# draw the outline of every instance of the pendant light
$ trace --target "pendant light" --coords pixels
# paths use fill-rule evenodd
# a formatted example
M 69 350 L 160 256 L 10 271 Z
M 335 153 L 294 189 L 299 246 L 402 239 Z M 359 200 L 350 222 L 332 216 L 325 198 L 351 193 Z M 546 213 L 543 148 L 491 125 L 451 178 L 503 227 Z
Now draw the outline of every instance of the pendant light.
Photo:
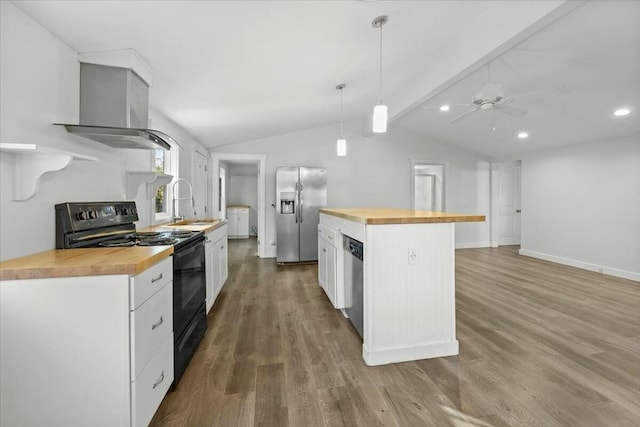
M 388 111 L 387 106 L 382 104 L 382 26 L 388 21 L 388 17 L 385 14 L 376 18 L 372 22 L 372 27 L 376 28 L 380 28 L 380 49 L 379 72 L 379 94 L 378 105 L 375 106 L 373 112 L 373 122 L 372 131 L 375 133 L 384 133 L 387 129 L 387 116 Z
M 346 139 L 344 138 L 343 129 L 343 94 L 342 90 L 347 86 L 343 83 L 336 86 L 336 89 L 340 91 L 340 137 L 337 141 L 336 149 L 337 151 L 337 156 L 346 156 L 347 152 L 347 148 Z

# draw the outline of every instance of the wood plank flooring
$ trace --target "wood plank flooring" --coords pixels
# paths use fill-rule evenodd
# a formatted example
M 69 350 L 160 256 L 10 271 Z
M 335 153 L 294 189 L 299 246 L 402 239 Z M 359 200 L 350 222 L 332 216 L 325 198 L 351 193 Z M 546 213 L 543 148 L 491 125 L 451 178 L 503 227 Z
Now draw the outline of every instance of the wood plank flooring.
M 468 249 L 456 251 L 457 336 L 461 346 L 458 356 L 367 368 L 361 357 L 361 341 L 347 319 L 332 307 L 317 282 L 316 265 L 277 267 L 274 260 L 255 257 L 255 239 L 229 241 L 230 275 L 209 317 L 207 333 L 176 390 L 167 395 L 152 421 L 151 426 L 627 426 L 640 426 L 640 283 L 615 278 L 517 255 L 517 248 Z

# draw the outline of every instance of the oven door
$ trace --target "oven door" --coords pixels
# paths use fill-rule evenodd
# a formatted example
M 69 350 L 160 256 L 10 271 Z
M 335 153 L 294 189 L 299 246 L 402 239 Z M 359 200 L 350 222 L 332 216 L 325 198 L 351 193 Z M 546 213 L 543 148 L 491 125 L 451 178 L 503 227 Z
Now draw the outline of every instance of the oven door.
M 189 244 L 174 252 L 173 257 L 173 297 L 174 319 L 174 333 L 176 341 L 182 336 L 189 323 L 205 300 L 206 294 L 205 257 L 204 237 L 195 242 Z

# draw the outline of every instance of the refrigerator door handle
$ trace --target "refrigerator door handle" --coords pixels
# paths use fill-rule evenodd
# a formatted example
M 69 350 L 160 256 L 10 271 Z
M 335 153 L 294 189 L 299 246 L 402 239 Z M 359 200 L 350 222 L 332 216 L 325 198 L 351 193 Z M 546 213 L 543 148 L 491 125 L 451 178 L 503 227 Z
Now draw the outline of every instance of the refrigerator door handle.
M 303 185 L 301 182 L 300 184 L 299 198 L 300 202 L 299 211 L 300 219 L 300 223 L 303 223 L 303 205 L 304 207 L 303 200 Z
M 298 222 L 299 208 L 299 183 L 296 182 L 295 187 L 295 200 L 294 207 L 295 213 L 294 211 L 295 221 L 296 225 L 299 221 Z

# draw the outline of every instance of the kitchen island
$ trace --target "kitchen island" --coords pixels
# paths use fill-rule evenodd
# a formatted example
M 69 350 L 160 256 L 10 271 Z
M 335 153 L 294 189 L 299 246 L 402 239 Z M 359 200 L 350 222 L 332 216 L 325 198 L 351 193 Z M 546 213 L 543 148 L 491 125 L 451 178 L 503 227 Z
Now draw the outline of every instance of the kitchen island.
M 485 216 L 397 209 L 320 209 L 320 233 L 332 233 L 336 243 L 334 261 L 334 268 L 327 271 L 335 271 L 334 307 L 347 310 L 357 302 L 349 289 L 350 272 L 345 267 L 351 254 L 343 248 L 342 240 L 345 236 L 363 243 L 362 283 L 363 357 L 367 366 L 454 355 L 459 354 L 455 331 L 455 222 L 484 222 Z M 319 270 L 326 271 L 320 261 Z

